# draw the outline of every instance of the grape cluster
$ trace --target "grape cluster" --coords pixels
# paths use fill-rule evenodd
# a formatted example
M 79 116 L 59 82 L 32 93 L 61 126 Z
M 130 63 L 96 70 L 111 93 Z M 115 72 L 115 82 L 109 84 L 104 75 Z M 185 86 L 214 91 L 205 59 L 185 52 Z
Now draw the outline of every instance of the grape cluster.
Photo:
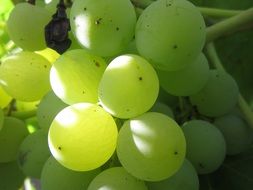
M 11 39 L 20 49 L 4 58 L 0 67 L 0 189 L 14 190 L 22 184 L 25 176 L 38 179 L 42 190 L 169 190 L 199 190 L 199 175 L 212 173 L 220 167 L 226 156 L 240 153 L 249 148 L 252 142 L 252 132 L 237 108 L 239 89 L 234 79 L 224 71 L 211 67 L 203 50 L 206 38 L 206 26 L 205 21 L 198 8 L 186 0 L 158 0 L 153 2 L 140 13 L 136 12 L 134 4 L 129 0 L 75 0 L 70 8 L 66 9 L 71 28 L 69 36 L 72 42 L 70 48 L 61 55 L 46 46 L 44 34 L 45 27 L 52 18 L 59 0 L 54 0 L 49 4 L 30 4 L 26 2 L 17 4 L 12 11 L 7 22 L 7 30 Z

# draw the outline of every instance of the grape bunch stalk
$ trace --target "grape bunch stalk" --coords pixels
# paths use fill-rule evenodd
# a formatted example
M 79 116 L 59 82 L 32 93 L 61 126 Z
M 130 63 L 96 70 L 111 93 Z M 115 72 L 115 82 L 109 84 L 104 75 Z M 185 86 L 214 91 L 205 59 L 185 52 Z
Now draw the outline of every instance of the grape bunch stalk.
M 240 87 L 234 77 L 225 69 L 216 49 L 216 42 L 226 36 L 232 36 L 241 31 L 249 30 L 253 21 L 253 7 L 246 10 L 229 10 L 205 7 L 198 7 L 190 0 L 55 0 L 47 1 L 41 0 L 17 1 L 3 0 L 5 4 L 0 12 L 0 35 L 3 40 L 0 46 L 0 190 L 25 190 L 31 187 L 36 190 L 198 190 L 204 189 L 203 182 L 211 183 L 209 178 L 226 165 L 228 159 L 246 153 L 253 145 L 253 114 L 250 106 L 240 91 Z

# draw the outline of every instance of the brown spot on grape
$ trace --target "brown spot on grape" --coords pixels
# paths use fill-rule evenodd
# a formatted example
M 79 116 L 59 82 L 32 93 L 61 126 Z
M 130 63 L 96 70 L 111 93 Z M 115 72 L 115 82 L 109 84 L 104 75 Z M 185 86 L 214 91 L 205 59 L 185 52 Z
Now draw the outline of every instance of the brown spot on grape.
M 47 65 L 44 65 L 44 68 L 47 68 Z
M 177 49 L 179 47 L 175 44 L 173 47 L 173 49 Z
M 62 147 L 60 146 L 59 145 L 58 150 L 62 150 Z
M 119 31 L 119 27 L 116 27 L 116 31 Z
M 142 81 L 144 79 L 141 77 L 139 77 L 139 80 Z
M 21 152 L 23 151 L 21 151 L 19 155 L 19 163 L 21 167 L 24 165 L 27 159 L 27 157 L 30 151 L 28 150 L 28 151 Z
M 85 91 L 82 91 L 82 94 L 85 94 Z
M 100 66 L 99 62 L 95 61 L 95 65 L 98 67 L 100 67 Z
M 101 22 L 102 18 L 100 18 L 96 20 L 95 23 L 97 25 L 99 25 Z
M 87 9 L 85 6 L 83 10 L 86 11 Z
M 176 151 L 174 151 L 174 155 L 178 155 L 178 152 Z

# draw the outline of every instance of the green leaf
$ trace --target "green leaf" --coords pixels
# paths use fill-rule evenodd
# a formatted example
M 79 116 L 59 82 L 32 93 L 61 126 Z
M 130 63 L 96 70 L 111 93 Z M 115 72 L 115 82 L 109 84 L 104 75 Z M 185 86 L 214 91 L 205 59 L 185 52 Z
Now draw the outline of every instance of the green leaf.
M 241 190 L 252 190 L 253 184 L 253 148 L 251 148 L 251 149 L 241 154 L 236 156 L 229 156 L 218 171 L 212 174 L 212 176 L 213 184 L 212 182 L 213 187 L 217 187 L 217 189 Z

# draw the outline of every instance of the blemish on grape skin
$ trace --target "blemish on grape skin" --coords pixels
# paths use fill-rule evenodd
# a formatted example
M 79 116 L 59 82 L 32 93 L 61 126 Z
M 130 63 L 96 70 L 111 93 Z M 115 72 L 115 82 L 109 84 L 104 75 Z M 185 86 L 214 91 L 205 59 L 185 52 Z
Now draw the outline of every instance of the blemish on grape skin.
M 127 112 L 131 111 L 129 110 L 131 109 L 126 109 Z
M 119 31 L 119 27 L 116 27 L 116 31 Z
M 178 152 L 176 151 L 174 151 L 174 155 L 178 155 Z
M 47 65 L 44 65 L 44 68 L 47 68 Z
M 96 20 L 95 23 L 97 25 L 99 25 L 102 19 L 103 18 L 100 18 Z
M 61 145 L 60 147 L 59 145 L 58 150 L 60 150 L 61 152 L 62 148 Z
M 141 77 L 139 77 L 139 80 L 142 81 L 144 79 Z
M 87 9 L 85 6 L 83 10 L 86 11 Z
M 83 89 L 82 94 L 85 94 L 85 91 Z
M 173 47 L 173 49 L 177 49 L 179 47 L 175 44 Z
M 98 63 L 96 60 L 93 60 L 93 61 L 97 67 L 100 67 L 99 61 Z
M 73 20 L 76 20 L 76 17 L 73 17 Z
M 30 151 L 28 150 L 29 151 L 21 152 L 20 152 L 19 156 L 19 160 L 20 166 L 23 166 L 25 163 L 27 159 L 27 156 Z

